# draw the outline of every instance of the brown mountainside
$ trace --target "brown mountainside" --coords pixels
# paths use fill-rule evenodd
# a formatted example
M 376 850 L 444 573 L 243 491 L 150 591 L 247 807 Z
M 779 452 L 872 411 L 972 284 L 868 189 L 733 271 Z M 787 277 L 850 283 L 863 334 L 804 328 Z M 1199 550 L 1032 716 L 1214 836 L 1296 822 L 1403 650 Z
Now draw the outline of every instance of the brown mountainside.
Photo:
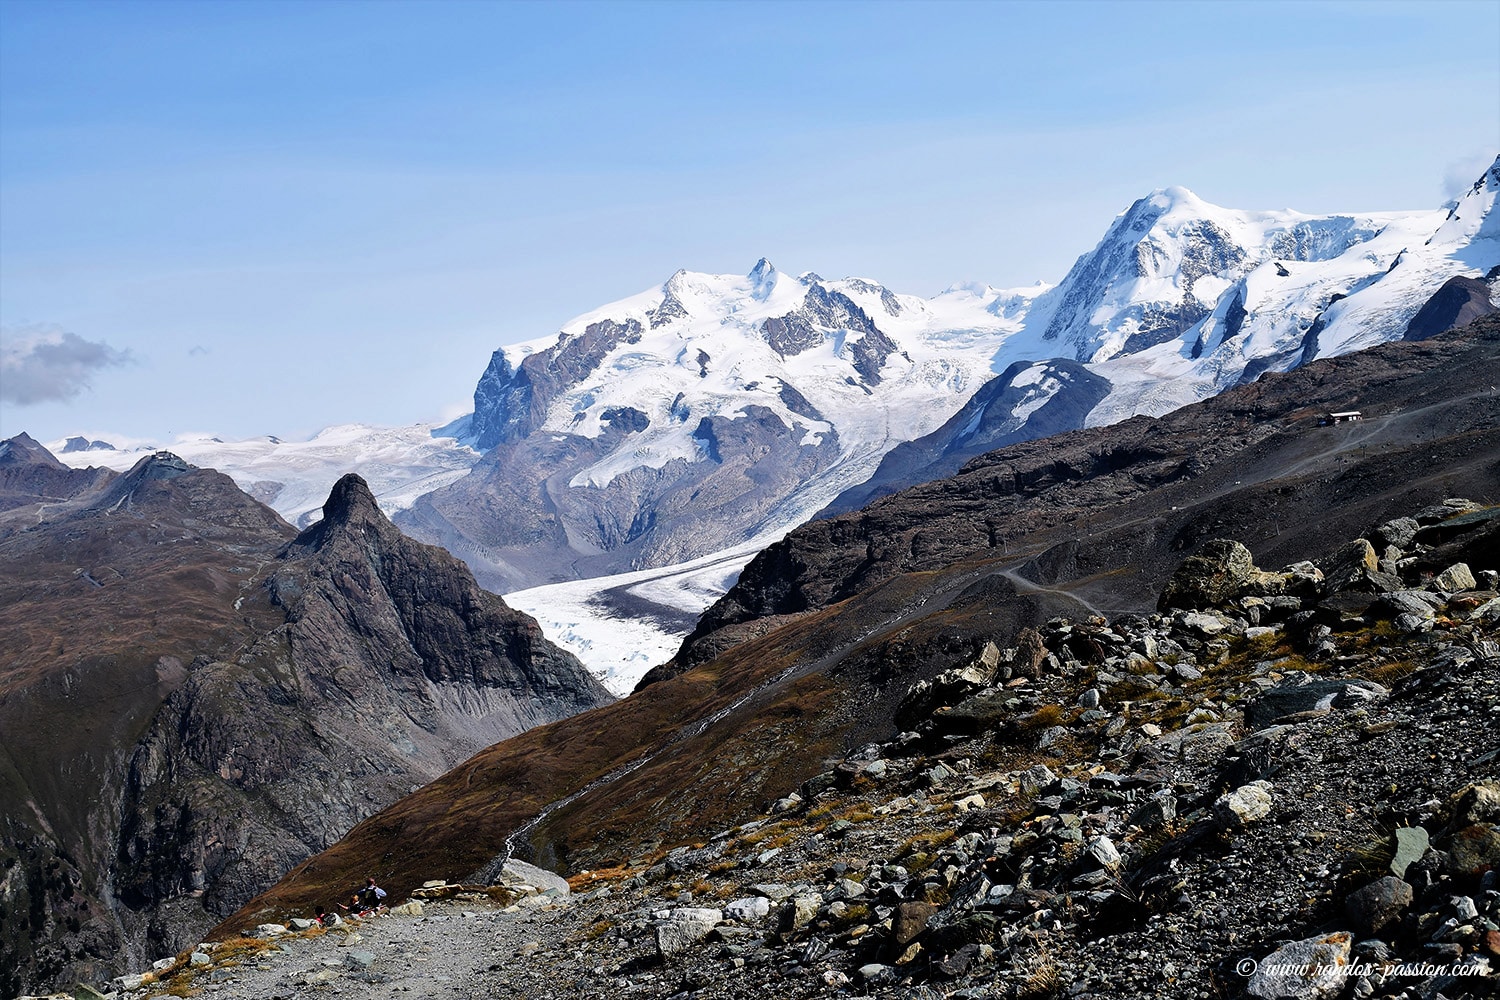
M 1500 492 L 1500 324 L 1491 319 L 1422 343 L 1392 344 L 1273 376 L 1169 415 L 1017 445 L 974 459 L 956 476 L 882 499 L 862 511 L 806 525 L 760 555 L 685 644 L 676 662 L 624 702 L 535 730 L 486 750 L 431 785 L 362 822 L 342 842 L 298 868 L 216 929 L 221 934 L 310 906 L 369 871 L 401 893 L 430 878 L 460 879 L 482 871 L 509 848 L 570 871 L 622 863 L 756 815 L 775 799 L 868 740 L 889 740 L 900 731 L 898 707 L 913 683 L 971 661 L 988 642 L 1012 646 L 1019 628 L 1057 615 L 1149 611 L 1172 568 L 1210 539 L 1229 536 L 1245 542 L 1260 565 L 1277 566 L 1326 551 L 1382 521 L 1456 494 L 1494 503 Z M 1363 409 L 1360 423 L 1319 426 L 1321 411 Z

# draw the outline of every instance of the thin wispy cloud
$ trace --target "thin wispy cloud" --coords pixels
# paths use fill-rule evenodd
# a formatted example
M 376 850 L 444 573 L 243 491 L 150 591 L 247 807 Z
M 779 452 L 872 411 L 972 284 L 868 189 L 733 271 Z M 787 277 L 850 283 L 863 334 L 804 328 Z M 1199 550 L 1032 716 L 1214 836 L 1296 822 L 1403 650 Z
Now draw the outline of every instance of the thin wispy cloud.
M 1453 200 L 1462 196 L 1483 174 L 1494 158 L 1494 151 L 1484 150 L 1475 152 L 1449 163 L 1446 169 L 1443 184 L 1443 194 L 1446 199 Z
M 97 372 L 130 364 L 135 360 L 130 351 L 117 349 L 102 341 L 92 341 L 52 324 L 0 327 L 0 399 L 21 406 L 72 400 L 91 387 L 91 379 Z

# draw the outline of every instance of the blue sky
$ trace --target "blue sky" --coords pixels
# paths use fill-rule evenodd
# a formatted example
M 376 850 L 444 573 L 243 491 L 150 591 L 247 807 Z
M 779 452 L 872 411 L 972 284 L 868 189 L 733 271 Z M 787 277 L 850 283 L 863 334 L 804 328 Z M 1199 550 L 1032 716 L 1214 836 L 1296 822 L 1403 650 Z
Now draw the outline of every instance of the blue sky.
M 1177 183 L 1220 205 L 1325 212 L 1421 208 L 1441 203 L 1500 152 L 1500 2 L 1055 4 L 509 3 L 157 3 L 0 0 L 0 322 L 8 353 L 47 340 L 55 381 L 0 387 L 0 433 L 167 435 L 189 431 L 297 436 L 337 422 L 401 423 L 455 414 L 496 346 L 549 334 L 574 315 L 663 281 L 675 270 L 745 271 L 763 254 L 786 270 L 871 277 L 899 291 L 930 294 L 961 280 L 1012 286 L 1059 278 L 1133 199 Z

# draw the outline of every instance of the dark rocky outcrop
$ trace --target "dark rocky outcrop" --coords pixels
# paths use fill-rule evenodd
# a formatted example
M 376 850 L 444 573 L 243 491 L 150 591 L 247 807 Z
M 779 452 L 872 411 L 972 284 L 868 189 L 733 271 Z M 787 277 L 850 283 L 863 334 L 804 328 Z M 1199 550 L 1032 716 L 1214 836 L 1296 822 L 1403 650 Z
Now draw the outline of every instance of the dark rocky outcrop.
M 300 860 L 332 843 L 359 820 L 499 738 L 613 700 L 574 658 L 547 643 L 534 622 L 478 588 L 465 567 L 445 552 L 404 538 L 383 516 L 364 482 L 351 475 L 334 487 L 320 523 L 300 535 L 221 475 L 160 452 L 92 492 L 36 512 L 17 507 L 0 541 L 0 751 L 0 798 L 6 806 L 0 833 L 0 861 L 18 873 L 0 888 L 0 908 L 25 918 L 0 920 L 0 967 L 15 971 L 0 983 L 4 995 L 176 951 Z
M 579 336 L 560 334 L 554 346 L 527 356 L 518 367 L 511 366 L 502 349 L 496 351 L 476 387 L 471 431 L 477 448 L 485 450 L 526 437 L 545 416 L 547 405 L 555 396 L 591 373 L 608 353 L 623 343 L 636 343 L 642 335 L 641 323 L 630 318 L 622 322 L 605 319 L 588 325 Z
M 1483 280 L 1462 276 L 1455 276 L 1447 280 L 1419 310 L 1407 326 L 1403 339 L 1409 341 L 1424 340 L 1500 310 L 1492 300 L 1490 285 Z

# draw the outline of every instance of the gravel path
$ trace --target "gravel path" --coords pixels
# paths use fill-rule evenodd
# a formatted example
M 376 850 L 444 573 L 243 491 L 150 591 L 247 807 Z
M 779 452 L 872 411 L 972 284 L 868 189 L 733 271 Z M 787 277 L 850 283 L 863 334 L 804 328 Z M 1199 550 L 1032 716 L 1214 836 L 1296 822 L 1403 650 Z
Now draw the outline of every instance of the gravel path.
M 336 928 L 316 938 L 283 938 L 279 949 L 230 969 L 220 969 L 198 981 L 204 997 L 225 1000 L 278 1000 L 335 996 L 357 1000 L 397 997 L 408 998 L 510 997 L 543 998 L 578 996 L 576 978 L 559 965 L 556 951 L 563 939 L 577 930 L 575 915 L 565 903 L 510 912 L 470 905 L 429 904 L 426 915 L 419 917 L 386 914 L 351 926 L 350 934 Z M 527 953 L 534 951 L 547 954 L 532 960 Z

